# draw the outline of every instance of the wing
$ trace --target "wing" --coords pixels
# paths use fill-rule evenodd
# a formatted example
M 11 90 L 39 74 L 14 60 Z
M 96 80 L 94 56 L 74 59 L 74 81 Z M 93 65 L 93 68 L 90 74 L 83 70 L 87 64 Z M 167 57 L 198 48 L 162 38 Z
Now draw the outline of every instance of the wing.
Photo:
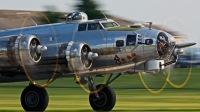
M 184 43 L 180 44 L 176 44 L 176 47 L 179 48 L 184 48 L 192 46 L 196 44 L 197 43 Z

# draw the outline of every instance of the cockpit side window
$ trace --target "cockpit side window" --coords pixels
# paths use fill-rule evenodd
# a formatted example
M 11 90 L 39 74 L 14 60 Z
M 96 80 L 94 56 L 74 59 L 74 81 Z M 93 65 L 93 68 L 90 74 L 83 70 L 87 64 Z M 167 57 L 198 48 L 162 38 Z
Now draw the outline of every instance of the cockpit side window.
M 79 24 L 78 31 L 86 31 L 87 25 L 88 24 Z
M 98 30 L 102 29 L 101 25 L 98 23 L 89 23 L 88 26 L 88 30 Z
M 126 44 L 127 46 L 136 45 L 136 44 L 137 39 L 136 41 L 137 37 L 136 35 L 127 35 Z

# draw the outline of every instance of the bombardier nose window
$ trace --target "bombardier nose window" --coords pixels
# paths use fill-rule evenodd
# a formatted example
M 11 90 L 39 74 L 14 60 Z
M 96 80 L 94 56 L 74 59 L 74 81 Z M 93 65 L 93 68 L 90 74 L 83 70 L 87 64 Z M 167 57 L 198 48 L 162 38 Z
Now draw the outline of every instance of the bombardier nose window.
M 166 57 L 168 53 L 169 55 L 170 51 L 170 43 L 168 37 L 165 33 L 162 32 L 158 34 L 157 39 L 157 47 L 158 53 L 160 57 Z

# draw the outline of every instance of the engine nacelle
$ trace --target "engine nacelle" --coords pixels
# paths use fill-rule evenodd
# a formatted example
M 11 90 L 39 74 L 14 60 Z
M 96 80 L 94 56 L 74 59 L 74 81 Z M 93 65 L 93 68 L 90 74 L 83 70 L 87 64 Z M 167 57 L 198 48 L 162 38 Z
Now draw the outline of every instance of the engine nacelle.
M 62 64 L 61 67 L 64 73 L 66 70 L 66 69 L 70 70 L 72 72 L 79 72 L 81 71 L 90 69 L 92 65 L 93 61 L 93 59 L 98 58 L 98 54 L 97 53 L 93 53 L 91 52 L 91 48 L 85 43 L 80 42 L 76 42 L 70 41 L 72 42 L 62 44 L 59 51 L 59 57 L 64 57 L 66 58 L 68 63 L 67 62 L 67 66 L 65 65 L 64 65 L 65 67 L 64 68 Z
M 0 67 L 9 67 L 13 68 L 24 65 L 33 65 L 39 62 L 41 58 L 42 54 L 42 52 L 47 50 L 48 49 L 44 46 L 41 46 L 41 44 L 38 38 L 32 35 L 21 35 L 19 36 L 12 36 L 0 37 Z

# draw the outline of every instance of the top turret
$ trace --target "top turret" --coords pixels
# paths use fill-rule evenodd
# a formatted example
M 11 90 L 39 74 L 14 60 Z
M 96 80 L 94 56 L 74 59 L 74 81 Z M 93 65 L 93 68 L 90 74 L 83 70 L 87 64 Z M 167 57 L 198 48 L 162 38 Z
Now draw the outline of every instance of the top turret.
M 88 19 L 88 17 L 86 13 L 82 12 L 71 12 L 73 13 L 69 13 L 66 18 L 66 23 L 73 23 L 86 22 Z

